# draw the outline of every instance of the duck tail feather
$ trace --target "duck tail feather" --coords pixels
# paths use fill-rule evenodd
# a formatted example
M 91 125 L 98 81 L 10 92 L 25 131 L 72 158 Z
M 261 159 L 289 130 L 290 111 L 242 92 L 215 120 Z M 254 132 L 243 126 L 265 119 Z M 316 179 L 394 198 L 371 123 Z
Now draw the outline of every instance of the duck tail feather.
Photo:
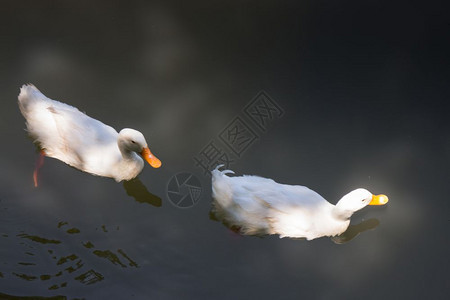
M 230 174 L 234 174 L 235 172 L 231 170 L 226 170 L 220 171 L 220 168 L 224 167 L 224 164 L 219 164 L 221 165 L 217 165 L 215 169 L 210 172 L 214 175 L 212 176 L 217 175 L 221 174 L 220 175 Z

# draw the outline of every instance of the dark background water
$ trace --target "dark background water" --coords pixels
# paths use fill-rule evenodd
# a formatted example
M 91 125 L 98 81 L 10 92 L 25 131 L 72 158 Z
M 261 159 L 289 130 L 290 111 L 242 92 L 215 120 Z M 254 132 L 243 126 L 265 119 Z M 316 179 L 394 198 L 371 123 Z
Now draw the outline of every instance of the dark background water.
M 449 61 L 448 16 L 443 2 L 363 1 L 219 2 L 131 1 L 120 4 L 90 1 L 4 1 L 0 6 L 1 167 L 0 180 L 0 293 L 18 296 L 65 296 L 69 299 L 156 299 L 202 298 L 227 299 L 260 298 L 367 298 L 445 298 L 449 293 L 448 258 L 450 131 L 448 96 Z M 211 141 L 235 160 L 230 167 L 239 174 L 257 174 L 285 183 L 306 185 L 333 203 L 353 188 L 361 187 L 390 196 L 389 205 L 379 208 L 368 207 L 353 216 L 352 224 L 376 218 L 380 225 L 343 244 L 334 244 L 328 237 L 312 241 L 238 236 L 210 217 L 210 180 L 194 160 Z M 37 189 L 32 186 L 32 174 L 38 154 L 23 129 L 25 125 L 16 103 L 19 87 L 29 81 L 51 98 L 61 100 L 118 129 L 129 126 L 143 132 L 153 151 L 164 162 L 161 169 L 144 168 L 139 181 L 126 188 L 112 180 L 84 174 L 56 160 L 46 159 Z M 190 172 L 200 180 L 203 191 L 195 207 L 181 209 L 171 204 L 166 192 L 170 179 L 179 172 Z M 258 136 L 238 158 L 220 140 L 221 131 L 237 116 Z M 262 90 L 285 112 L 261 130 L 245 114 L 245 108 Z

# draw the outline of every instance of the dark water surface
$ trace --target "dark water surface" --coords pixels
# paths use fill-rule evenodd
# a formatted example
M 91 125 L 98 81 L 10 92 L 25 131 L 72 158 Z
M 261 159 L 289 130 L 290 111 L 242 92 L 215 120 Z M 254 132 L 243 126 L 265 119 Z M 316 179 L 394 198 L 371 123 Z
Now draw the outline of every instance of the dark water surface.
M 342 298 L 389 299 L 442 299 L 449 295 L 449 204 L 450 128 L 448 99 L 449 41 L 443 34 L 448 25 L 438 4 L 344 1 L 301 1 L 277 5 L 268 3 L 164 2 L 128 2 L 122 6 L 69 1 L 6 1 L 0 5 L 0 135 L 1 139 L 0 206 L 0 293 L 16 296 L 64 296 L 68 299 L 259 299 Z M 367 207 L 352 217 L 352 231 L 332 240 L 326 237 L 311 241 L 240 236 L 210 216 L 211 185 L 201 166 L 218 163 L 217 158 L 228 159 L 236 174 L 257 174 L 283 183 L 307 185 L 333 203 L 357 186 L 390 196 L 386 207 Z M 30 81 L 51 98 L 61 100 L 118 129 L 129 127 L 143 131 L 153 152 L 163 161 L 162 169 L 145 168 L 137 180 L 125 184 L 85 174 L 53 159 L 46 159 L 40 175 L 40 187 L 33 188 L 32 174 L 38 154 L 24 131 L 24 121 L 16 105 L 20 86 Z M 233 129 L 247 129 L 245 136 L 233 141 L 230 135 Z M 185 173 L 199 180 L 187 182 Z

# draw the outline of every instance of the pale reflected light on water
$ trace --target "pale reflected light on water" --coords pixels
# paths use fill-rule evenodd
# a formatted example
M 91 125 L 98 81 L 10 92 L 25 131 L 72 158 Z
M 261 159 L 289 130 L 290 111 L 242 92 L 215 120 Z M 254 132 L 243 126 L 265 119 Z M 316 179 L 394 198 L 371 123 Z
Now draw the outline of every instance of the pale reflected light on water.
M 446 103 L 448 99 L 448 72 L 442 68 L 448 60 L 449 40 L 440 36 L 447 24 L 441 8 L 423 3 L 421 7 L 371 2 L 326 3 L 315 1 L 245 5 L 238 3 L 158 3 L 142 2 L 98 7 L 93 3 L 13 1 L 0 7 L 0 88 L 0 169 L 0 298 L 27 296 L 55 297 L 59 299 L 222 299 L 253 298 L 372 299 L 446 299 L 449 293 L 448 269 L 449 261 L 447 184 L 450 170 L 448 133 L 450 129 Z M 238 235 L 219 222 L 210 219 L 211 182 L 193 160 L 210 141 L 220 142 L 220 133 L 237 116 L 246 119 L 244 108 L 262 89 L 276 101 L 285 113 L 265 131 L 255 131 L 259 138 L 234 162 L 233 169 L 237 174 L 254 174 L 290 184 L 304 185 L 320 193 L 333 204 L 348 191 L 360 187 L 389 196 L 390 202 L 382 209 L 366 208 L 352 216 L 351 227 L 339 237 L 305 241 L 268 236 L 263 238 Z M 24 131 L 25 125 L 16 102 L 21 84 L 32 82 L 49 96 L 70 104 L 118 130 L 127 126 L 141 131 L 164 165 L 158 171 L 147 166 L 136 180 L 124 183 L 83 173 L 47 157 L 40 173 L 39 187 L 34 188 L 32 176 L 38 153 Z M 193 207 L 181 209 L 171 204 L 166 194 L 169 180 L 182 171 L 195 175 L 201 183 L 202 196 Z
M 380 224 L 379 220 L 374 218 L 370 218 L 372 219 L 362 221 L 358 224 L 353 225 L 353 224 L 349 225 L 348 229 L 340 235 L 329 238 L 335 243 L 338 244 L 343 244 L 348 242 L 360 234 L 366 231 L 374 229 Z M 224 226 L 228 228 L 237 235 L 241 234 L 240 232 L 240 228 L 230 224 L 227 222 L 218 218 L 211 210 L 210 215 L 210 219 L 215 221 L 222 222 Z M 294 240 L 306 240 L 306 238 L 291 238 Z M 253 236 L 264 237 L 267 235 L 253 234 Z

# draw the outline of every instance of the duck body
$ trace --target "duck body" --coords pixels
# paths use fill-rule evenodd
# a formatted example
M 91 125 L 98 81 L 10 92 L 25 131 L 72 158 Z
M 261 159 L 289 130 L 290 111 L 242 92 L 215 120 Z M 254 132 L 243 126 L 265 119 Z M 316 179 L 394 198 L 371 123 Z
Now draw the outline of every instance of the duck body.
M 213 212 L 218 219 L 231 226 L 239 229 L 240 233 L 250 235 L 277 234 L 281 237 L 304 238 L 310 240 L 324 236 L 335 236 L 344 232 L 350 224 L 350 218 L 353 212 L 369 204 L 374 196 L 365 189 L 358 189 L 343 197 L 341 204 L 334 205 L 330 203 L 314 191 L 304 186 L 296 185 L 279 184 L 271 179 L 248 175 L 231 177 L 226 175 L 233 172 L 228 170 L 221 172 L 217 167 L 212 173 Z M 356 207 L 349 205 L 344 205 L 346 196 L 358 198 Z
M 142 134 L 134 129 L 123 129 L 119 134 L 114 128 L 88 116 L 76 108 L 61 102 L 48 98 L 32 85 L 25 85 L 21 88 L 18 100 L 20 110 L 26 120 L 27 129 L 30 135 L 47 156 L 58 159 L 80 170 L 96 175 L 114 178 L 116 181 L 129 180 L 135 177 L 142 171 L 144 164 L 142 157 L 144 149 L 148 150 L 147 157 L 143 157 L 155 167 L 159 167 L 157 158 L 152 155 Z

